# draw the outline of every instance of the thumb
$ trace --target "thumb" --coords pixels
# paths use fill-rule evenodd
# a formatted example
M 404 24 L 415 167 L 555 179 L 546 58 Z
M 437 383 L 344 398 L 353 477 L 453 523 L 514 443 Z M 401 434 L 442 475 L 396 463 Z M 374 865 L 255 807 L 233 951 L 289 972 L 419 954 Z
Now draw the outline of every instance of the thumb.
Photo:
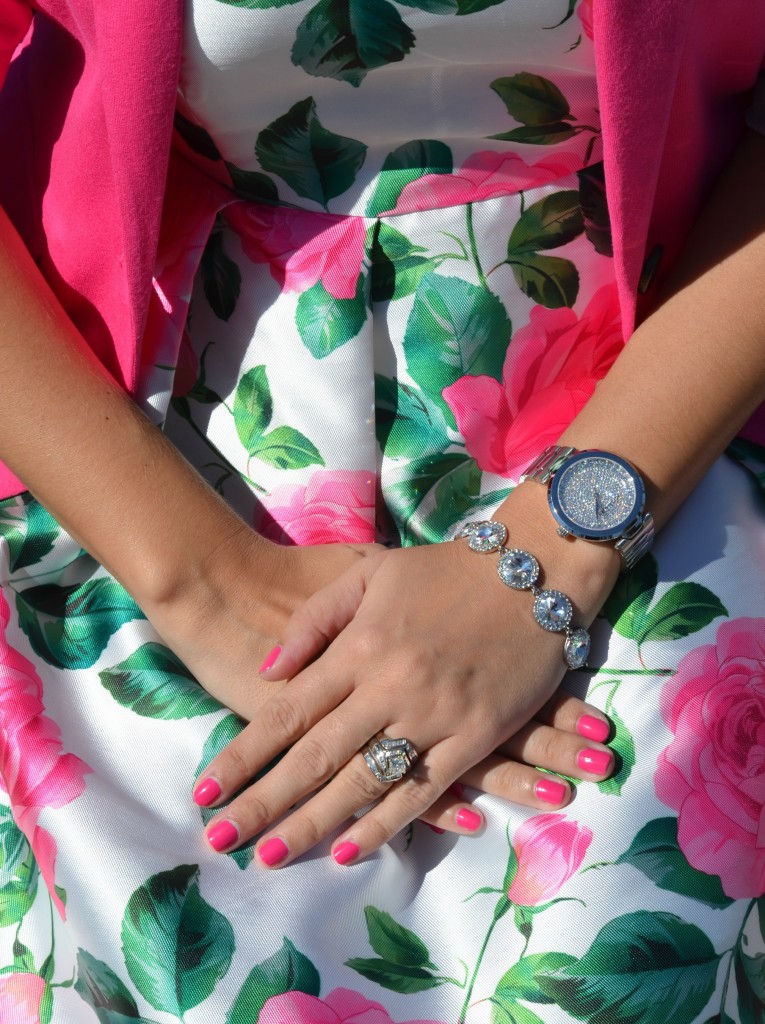
M 334 581 L 320 589 L 304 602 L 291 616 L 286 625 L 281 646 L 272 651 L 259 672 L 266 680 L 291 679 L 313 659 L 323 652 L 353 619 L 363 599 L 369 580 L 381 563 L 383 555 L 359 559 Z

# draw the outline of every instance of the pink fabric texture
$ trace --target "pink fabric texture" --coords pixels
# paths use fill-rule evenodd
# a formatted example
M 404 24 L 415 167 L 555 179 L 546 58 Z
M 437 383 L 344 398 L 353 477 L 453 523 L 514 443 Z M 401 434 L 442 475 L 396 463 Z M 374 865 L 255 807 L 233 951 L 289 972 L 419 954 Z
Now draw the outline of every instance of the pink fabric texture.
M 306 545 L 341 542 L 348 543 L 373 543 L 375 539 L 375 519 L 377 479 L 373 472 L 348 470 L 319 470 L 312 476 L 308 486 L 286 485 L 278 488 L 269 496 L 263 499 L 263 511 L 254 526 L 266 537 L 280 543 Z
M 45 982 L 39 975 L 25 972 L 16 972 L 0 977 L 0 1020 L 9 1024 L 40 1024 L 40 1010 L 42 999 L 46 986 Z
M 182 0 L 134 0 L 129 4 L 95 3 L 91 0 L 39 0 L 31 44 L 19 57 L 25 72 L 7 83 L 0 98 L 0 126 L 6 153 L 19 154 L 20 166 L 0 177 L 0 200 L 13 216 L 56 294 L 102 361 L 131 394 L 136 392 L 141 345 L 150 298 L 171 133 L 182 38 Z M 643 0 L 641 4 L 605 3 L 592 5 L 606 176 L 614 237 L 615 263 L 625 336 L 630 336 L 635 314 L 636 288 L 646 251 L 659 242 L 674 256 L 704 193 L 743 131 L 746 94 L 754 84 L 765 53 L 765 5 L 729 0 L 721 17 L 717 4 L 699 5 L 687 0 Z M 4 0 L 0 24 L 0 76 L 28 28 L 30 7 L 18 0 Z M 20 492 L 24 485 L 4 467 L 0 471 L 0 497 Z M 67 97 L 64 111 L 50 96 Z M 14 187 L 20 180 L 30 184 L 27 190 Z M 665 97 L 676 96 L 670 112 Z M 28 143 L 33 124 L 34 146 Z
M 662 715 L 676 737 L 660 757 L 655 779 L 656 794 L 666 804 L 679 812 L 678 843 L 692 866 L 706 873 L 720 876 L 725 893 L 732 898 L 760 896 L 765 890 L 765 666 L 765 620 L 741 618 L 719 626 L 716 643 L 694 649 L 680 662 L 677 672 L 665 686 L 662 696 Z

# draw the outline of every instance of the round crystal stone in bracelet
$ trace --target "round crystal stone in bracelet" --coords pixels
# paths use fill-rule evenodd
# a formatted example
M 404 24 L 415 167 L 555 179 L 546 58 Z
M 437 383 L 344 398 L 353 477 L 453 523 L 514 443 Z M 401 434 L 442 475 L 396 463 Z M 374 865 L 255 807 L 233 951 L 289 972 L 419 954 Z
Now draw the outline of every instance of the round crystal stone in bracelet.
M 564 643 L 564 658 L 569 668 L 573 670 L 581 668 L 585 666 L 590 653 L 591 639 L 587 630 L 581 627 L 574 630 L 568 630 Z
M 546 630 L 553 632 L 560 632 L 566 630 L 573 615 L 573 608 L 569 599 L 561 592 L 557 590 L 542 590 L 535 597 L 533 608 L 533 615 L 538 624 Z
M 530 553 L 521 549 L 509 549 L 501 554 L 498 562 L 497 569 L 499 576 L 506 585 L 514 589 L 528 589 L 534 585 L 539 577 L 540 569 L 537 559 Z
M 459 535 L 467 537 L 468 545 L 472 550 L 481 553 L 488 553 L 496 551 L 503 546 L 507 537 L 507 529 L 504 524 L 494 521 L 482 521 L 478 522 L 467 523 Z

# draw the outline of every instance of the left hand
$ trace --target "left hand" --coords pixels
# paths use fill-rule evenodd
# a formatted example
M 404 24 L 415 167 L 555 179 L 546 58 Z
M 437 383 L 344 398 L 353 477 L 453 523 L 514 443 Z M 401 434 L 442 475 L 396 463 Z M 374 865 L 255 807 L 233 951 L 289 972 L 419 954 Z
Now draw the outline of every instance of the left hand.
M 302 797 L 312 797 L 258 844 L 261 862 L 285 864 L 317 843 L 362 808 L 377 803 L 335 842 L 333 852 L 352 850 L 354 859 L 372 853 L 411 821 L 436 806 L 451 785 L 521 731 L 555 691 L 563 675 L 562 636 L 544 632 L 532 619 L 530 594 L 505 589 L 495 574 L 495 558 L 474 555 L 463 542 L 383 553 L 361 561 L 308 601 L 287 626 L 281 655 L 266 676 L 294 676 L 281 693 L 205 771 L 221 785 L 220 801 L 229 798 L 275 757 L 291 746 L 278 765 L 234 800 L 206 832 L 214 847 L 228 850 L 270 826 Z M 378 733 L 410 739 L 421 755 L 414 771 L 393 786 L 377 782 L 358 752 Z M 588 772 L 581 761 L 575 773 L 589 779 L 606 777 L 613 762 L 605 756 L 598 772 Z M 293 675 L 316 654 L 321 654 L 311 666 Z

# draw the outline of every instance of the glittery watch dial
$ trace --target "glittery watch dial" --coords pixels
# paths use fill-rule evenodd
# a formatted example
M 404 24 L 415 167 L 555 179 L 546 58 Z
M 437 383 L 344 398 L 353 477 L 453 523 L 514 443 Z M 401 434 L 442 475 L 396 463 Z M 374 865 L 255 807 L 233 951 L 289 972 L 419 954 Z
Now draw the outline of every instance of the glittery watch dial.
M 604 457 L 592 457 L 575 462 L 558 473 L 557 500 L 560 509 L 573 524 L 587 531 L 619 531 L 630 519 L 635 511 L 638 500 L 634 478 L 618 462 Z

